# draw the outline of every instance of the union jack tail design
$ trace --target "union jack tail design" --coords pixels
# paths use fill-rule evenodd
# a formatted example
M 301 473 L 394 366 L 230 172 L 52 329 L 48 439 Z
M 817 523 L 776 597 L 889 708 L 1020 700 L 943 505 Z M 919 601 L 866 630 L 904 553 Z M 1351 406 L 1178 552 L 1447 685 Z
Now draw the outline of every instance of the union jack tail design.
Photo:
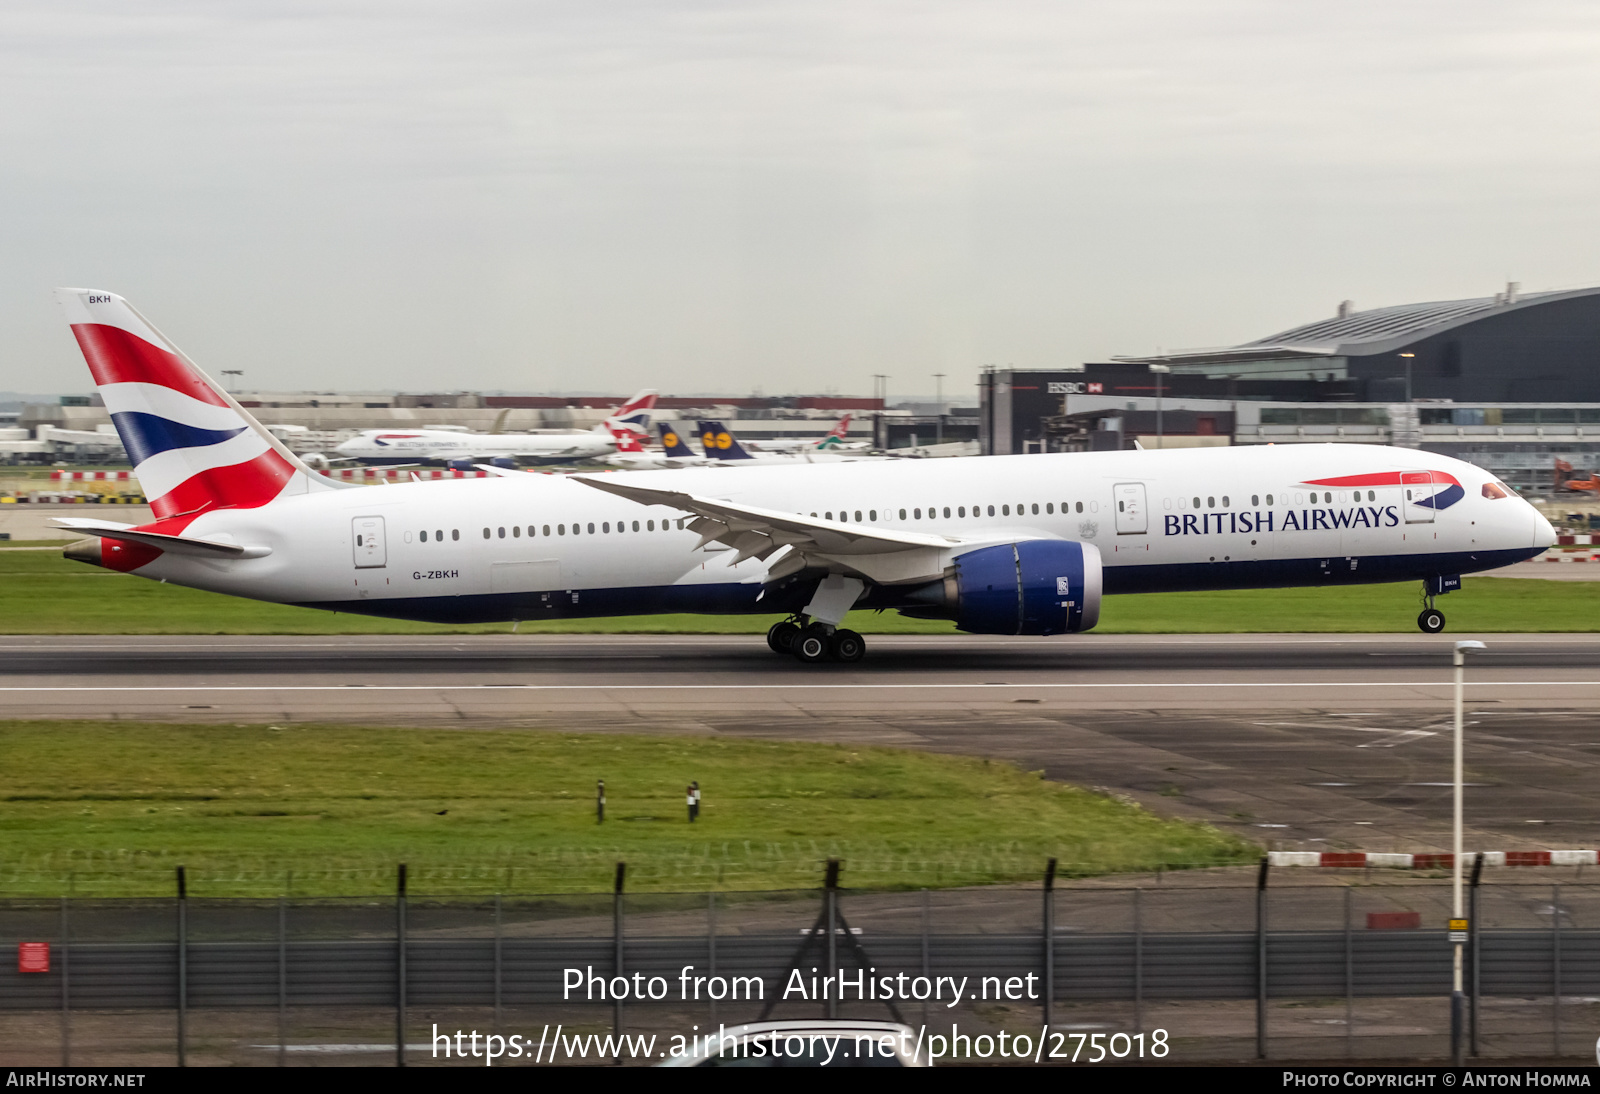
M 128 303 L 116 294 L 84 289 L 59 289 L 56 293 L 157 520 L 151 527 L 175 535 L 202 513 L 216 509 L 261 507 L 284 495 L 336 487 L 304 465 Z
M 603 428 L 619 439 L 625 435 L 648 436 L 652 415 L 659 393 L 653 389 L 644 389 L 613 411 L 603 424 Z

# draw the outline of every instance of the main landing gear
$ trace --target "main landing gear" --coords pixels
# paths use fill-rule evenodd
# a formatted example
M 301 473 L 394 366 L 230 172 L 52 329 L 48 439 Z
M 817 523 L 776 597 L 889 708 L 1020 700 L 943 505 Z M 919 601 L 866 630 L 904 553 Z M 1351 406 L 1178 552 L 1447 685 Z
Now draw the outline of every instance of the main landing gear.
M 817 663 L 828 661 L 851 663 L 860 661 L 865 653 L 865 642 L 861 635 L 851 630 L 831 627 L 820 623 L 810 623 L 803 626 L 795 620 L 786 620 L 772 626 L 767 635 L 768 646 L 776 653 L 789 654 L 804 663 Z

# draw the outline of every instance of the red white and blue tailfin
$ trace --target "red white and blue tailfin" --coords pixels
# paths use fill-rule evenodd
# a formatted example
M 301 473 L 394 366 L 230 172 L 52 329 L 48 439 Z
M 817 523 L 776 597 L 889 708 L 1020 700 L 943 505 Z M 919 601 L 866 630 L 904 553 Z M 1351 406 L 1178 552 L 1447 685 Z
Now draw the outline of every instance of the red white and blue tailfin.
M 852 418 L 852 413 L 846 413 L 829 433 L 815 442 L 814 447 L 819 450 L 842 446 L 846 442 L 848 428 Z
M 285 495 L 337 488 L 336 484 L 310 470 L 120 296 L 96 290 L 57 289 L 58 298 L 157 520 L 170 530 L 209 510 L 232 508 L 259 508 Z
M 652 413 L 659 394 L 655 389 L 643 389 L 611 413 L 599 428 L 610 433 L 615 437 L 626 435 L 648 436 L 650 430 Z

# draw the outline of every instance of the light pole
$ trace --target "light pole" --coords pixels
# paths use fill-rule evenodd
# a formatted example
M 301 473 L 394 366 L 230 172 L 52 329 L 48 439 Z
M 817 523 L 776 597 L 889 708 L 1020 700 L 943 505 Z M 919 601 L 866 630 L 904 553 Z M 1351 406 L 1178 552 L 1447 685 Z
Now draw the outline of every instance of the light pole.
M 1412 352 L 1403 352 L 1398 355 L 1405 361 L 1405 385 L 1406 402 L 1410 403 L 1413 399 L 1413 362 L 1416 355 Z
M 946 375 L 942 373 L 932 374 L 936 381 L 936 444 L 942 444 L 942 431 L 943 417 L 945 412 L 942 397 L 942 382 Z
M 1156 376 L 1156 403 L 1158 448 L 1164 449 L 1163 408 L 1162 402 L 1163 388 L 1163 375 L 1171 372 L 1170 366 L 1159 364 L 1150 364 L 1148 369 Z
M 1464 988 L 1464 946 L 1468 939 L 1469 926 L 1464 916 L 1463 901 L 1463 758 L 1464 682 L 1466 653 L 1487 649 L 1484 643 L 1476 641 L 1457 641 L 1454 646 L 1453 659 L 1454 673 L 1453 818 L 1453 906 L 1449 935 L 1454 947 L 1453 970 L 1453 987 L 1451 999 L 1451 1049 L 1454 1066 L 1462 1066 L 1465 1001 Z

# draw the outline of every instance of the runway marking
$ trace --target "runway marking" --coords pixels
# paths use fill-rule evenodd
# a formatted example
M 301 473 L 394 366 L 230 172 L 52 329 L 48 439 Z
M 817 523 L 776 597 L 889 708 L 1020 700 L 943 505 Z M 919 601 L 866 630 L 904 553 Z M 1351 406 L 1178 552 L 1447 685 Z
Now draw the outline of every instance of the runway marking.
M 562 684 L 387 685 L 376 684 L 284 685 L 2 686 L 0 693 L 207 692 L 313 692 L 346 691 L 383 692 L 507 690 L 551 691 L 596 691 L 841 690 L 1062 689 L 1096 689 L 1119 688 L 1153 689 L 1322 688 L 1451 688 L 1451 681 L 1375 682 L 1316 682 L 1164 683 L 1139 682 L 1121 683 L 946 683 L 818 684 L 814 683 L 738 684 Z M 1466 681 L 1466 687 L 1547 687 L 1600 686 L 1600 681 Z

